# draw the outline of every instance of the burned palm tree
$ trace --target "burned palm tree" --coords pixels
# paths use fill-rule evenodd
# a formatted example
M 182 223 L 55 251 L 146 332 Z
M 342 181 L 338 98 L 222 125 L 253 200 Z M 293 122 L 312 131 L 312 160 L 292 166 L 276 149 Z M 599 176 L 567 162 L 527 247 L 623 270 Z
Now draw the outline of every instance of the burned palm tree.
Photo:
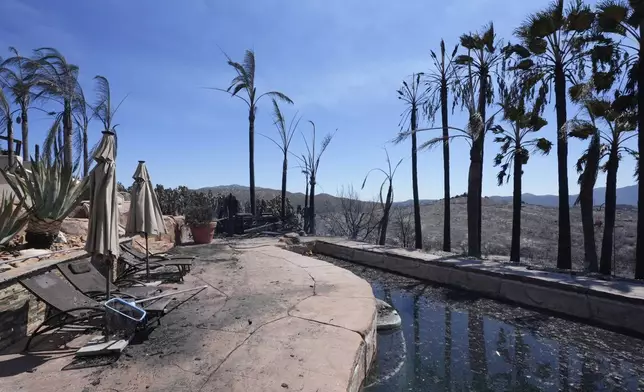
M 363 189 L 366 184 L 369 174 L 375 171 L 382 173 L 385 177 L 385 178 L 381 184 L 379 192 L 379 197 L 383 215 L 380 221 L 379 228 L 379 238 L 378 245 L 385 245 L 386 239 L 386 235 L 389 221 L 389 217 L 394 198 L 393 179 L 398 168 L 403 161 L 401 158 L 396 165 L 392 167 L 392 164 L 387 150 L 385 149 L 387 164 L 387 170 L 385 170 L 378 168 L 371 169 L 366 175 L 361 188 Z M 384 202 L 382 196 L 383 190 L 386 185 L 388 189 Z
M 11 103 L 4 91 L 4 86 L 0 84 L 0 126 L 4 126 L 6 130 L 7 136 L 7 141 L 8 147 L 7 151 L 9 166 L 12 166 L 14 161 L 14 142 L 13 127 L 12 110 Z
M 401 132 L 394 142 L 399 143 L 411 135 L 412 178 L 414 215 L 415 241 L 415 249 L 422 249 L 422 226 L 420 214 L 420 206 L 418 186 L 417 147 L 418 113 L 427 103 L 427 90 L 421 87 L 421 81 L 424 74 L 418 73 L 411 76 L 408 82 L 403 80 L 402 87 L 397 91 L 399 99 L 406 105 L 401 117 L 400 127 L 410 131 Z
M 509 125 L 508 130 L 499 123 L 492 128 L 495 137 L 494 141 L 501 144 L 500 151 L 494 159 L 494 165 L 500 168 L 497 178 L 499 185 L 513 177 L 513 212 L 510 260 L 516 262 L 520 262 L 520 254 L 522 191 L 522 184 L 523 166 L 527 164 L 530 157 L 530 150 L 538 151 L 544 154 L 548 154 L 552 146 L 551 142 L 544 138 L 533 138 L 534 134 L 544 127 L 548 123 L 539 114 L 542 110 L 543 100 L 538 99 L 532 107 L 527 106 L 525 97 L 518 86 L 514 86 L 508 91 L 504 91 L 500 105 L 503 111 L 503 121 Z
M 272 98 L 273 108 L 273 116 L 274 122 L 279 134 L 279 138 L 277 141 L 269 136 L 263 135 L 264 136 L 275 144 L 281 151 L 283 155 L 282 177 L 281 190 L 281 201 L 280 216 L 283 222 L 286 217 L 286 196 L 287 182 L 288 160 L 288 156 L 290 144 L 299 124 L 301 118 L 296 115 L 291 120 L 288 125 L 286 120 L 276 100 Z
M 637 0 L 624 1 L 616 0 L 605 0 L 597 3 L 597 22 L 601 31 L 614 34 L 624 38 L 620 41 L 619 45 L 625 53 L 634 53 L 636 56 L 625 56 L 623 66 L 627 69 L 628 75 L 624 95 L 631 95 L 634 99 L 637 113 L 638 141 L 637 145 L 640 152 L 644 150 L 644 138 L 641 134 L 641 130 L 644 129 L 644 91 L 641 87 L 644 83 L 644 74 L 640 67 L 644 60 L 641 48 L 644 35 L 644 2 Z M 638 223 L 637 230 L 635 279 L 644 279 L 644 187 L 638 186 Z M 637 170 L 636 175 L 638 179 L 638 184 L 642 183 L 639 170 Z
M 453 88 L 457 77 L 457 70 L 455 61 L 455 57 L 458 50 L 457 44 L 450 55 L 447 54 L 444 41 L 440 41 L 440 57 L 433 51 L 430 52 L 434 69 L 426 75 L 426 82 L 428 89 L 428 113 L 433 119 L 440 108 L 443 142 L 444 209 L 443 230 L 443 250 L 448 252 L 451 251 L 451 239 L 450 190 L 450 158 L 449 141 L 448 94 L 449 90 Z
M 246 50 L 243 62 L 234 62 L 231 58 L 226 55 L 228 61 L 228 65 L 234 69 L 237 75 L 232 80 L 229 87 L 225 91 L 245 102 L 248 107 L 249 112 L 248 116 L 249 126 L 249 149 L 250 205 L 252 214 L 256 214 L 255 176 L 254 171 L 254 148 L 255 120 L 258 102 L 265 96 L 292 104 L 292 100 L 283 93 L 276 91 L 271 91 L 258 95 L 255 83 L 255 72 L 256 68 L 255 55 L 252 50 Z M 238 94 L 243 91 L 245 96 Z
M 94 116 L 100 120 L 105 131 L 113 132 L 116 138 L 117 133 L 115 128 L 119 125 L 114 123 L 114 116 L 127 97 L 126 95 L 118 104 L 114 105 L 112 99 L 110 87 L 108 79 L 105 76 L 95 75 L 97 100 L 94 109 Z
M 335 134 L 326 134 L 323 138 L 318 150 L 316 152 L 316 127 L 313 121 L 308 121 L 312 126 L 312 137 L 310 142 L 303 136 L 307 151 L 304 157 L 305 166 L 307 170 L 310 185 L 309 196 L 308 221 L 309 221 L 309 234 L 315 235 L 316 231 L 315 220 L 315 188 L 320 161 L 321 157 L 328 147 Z
M 606 174 L 606 186 L 604 230 L 600 255 L 600 272 L 607 275 L 611 273 L 612 267 L 613 236 L 615 227 L 617 176 L 620 161 L 624 153 L 637 158 L 637 152 L 629 147 L 627 142 L 636 136 L 637 122 L 636 111 L 626 110 L 620 106 L 620 94 L 616 91 L 614 100 L 596 96 L 585 100 L 585 105 L 594 123 L 573 128 L 569 136 L 581 138 L 598 137 L 601 141 L 599 160 L 606 159 L 600 167 Z M 597 124 L 602 124 L 598 128 Z
M 487 107 L 492 103 L 494 96 L 494 85 L 492 79 L 497 67 L 502 63 L 503 58 L 493 25 L 491 23 L 480 32 L 471 33 L 462 35 L 460 39 L 461 46 L 466 50 L 466 54 L 457 56 L 455 61 L 462 73 L 457 90 L 457 96 L 469 112 L 469 119 L 468 126 L 472 140 L 470 152 L 470 164 L 468 176 L 468 192 L 467 205 L 468 227 L 468 255 L 476 257 L 481 257 L 482 227 L 482 190 L 484 147 L 485 134 L 493 120 L 486 117 Z
M 21 125 L 23 161 L 29 161 L 29 132 L 28 111 L 30 107 L 33 93 L 31 91 L 34 85 L 34 80 L 33 67 L 29 58 L 24 57 L 19 54 L 16 48 L 10 46 L 9 50 L 14 54 L 0 64 L 0 78 L 4 80 L 5 86 L 7 90 L 13 97 L 13 103 L 17 105 L 21 114 L 15 121 Z
M 583 77 L 584 61 L 588 56 L 587 46 L 590 41 L 589 35 L 595 15 L 587 5 L 583 4 L 581 0 L 573 0 L 568 8 L 564 8 L 564 0 L 556 0 L 545 9 L 530 15 L 527 19 L 515 32 L 521 43 L 510 47 L 509 51 L 517 55 L 520 60 L 517 67 L 525 89 L 530 92 L 544 84 L 547 88 L 538 90 L 547 99 L 550 87 L 554 86 L 554 96 L 556 109 L 557 127 L 558 189 L 559 205 L 559 226 L 557 264 L 558 268 L 572 268 L 568 176 L 568 143 L 565 128 L 567 120 L 567 106 L 566 87 L 568 83 L 575 85 Z
M 35 97 L 54 100 L 62 105 L 62 111 L 57 114 L 57 121 L 62 121 L 62 148 L 64 160 L 64 164 L 70 168 L 74 167 L 74 133 L 73 112 L 79 99 L 81 87 L 78 81 L 79 67 L 68 62 L 64 56 L 57 50 L 53 48 L 40 48 L 35 50 L 35 59 L 30 63 L 33 68 L 35 85 L 39 91 Z M 50 131 L 43 148 L 46 152 L 54 143 L 59 134 L 55 134 Z M 81 149 L 81 145 L 77 143 L 77 151 Z M 77 153 L 79 159 L 81 154 Z

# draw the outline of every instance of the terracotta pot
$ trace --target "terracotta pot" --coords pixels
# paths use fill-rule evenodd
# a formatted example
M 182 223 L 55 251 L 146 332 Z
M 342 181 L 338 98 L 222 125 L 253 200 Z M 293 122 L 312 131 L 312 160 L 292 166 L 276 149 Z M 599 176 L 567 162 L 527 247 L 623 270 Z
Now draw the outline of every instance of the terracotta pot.
M 211 222 L 210 224 L 190 225 L 190 229 L 192 234 L 194 244 L 208 244 L 212 241 L 214 234 L 216 226 L 216 222 Z

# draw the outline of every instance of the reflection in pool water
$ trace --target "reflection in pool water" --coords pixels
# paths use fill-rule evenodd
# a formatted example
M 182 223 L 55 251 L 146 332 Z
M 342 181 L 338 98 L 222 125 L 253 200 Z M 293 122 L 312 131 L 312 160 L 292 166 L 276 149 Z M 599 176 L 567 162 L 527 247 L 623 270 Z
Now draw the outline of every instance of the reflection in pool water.
M 370 282 L 377 297 L 393 304 L 402 318 L 401 330 L 378 333 L 378 352 L 371 373 L 365 382 L 364 392 L 429 391 L 631 391 L 644 390 L 644 341 L 586 325 L 495 301 L 478 298 L 468 293 L 427 285 L 415 280 L 335 260 L 328 260 L 352 271 Z

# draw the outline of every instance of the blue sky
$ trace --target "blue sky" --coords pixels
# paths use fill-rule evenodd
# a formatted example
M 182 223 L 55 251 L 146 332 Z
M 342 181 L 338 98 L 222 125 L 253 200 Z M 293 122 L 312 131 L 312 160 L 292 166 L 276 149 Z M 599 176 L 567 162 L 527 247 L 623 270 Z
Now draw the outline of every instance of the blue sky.
M 333 194 L 343 185 L 352 184 L 359 187 L 368 169 L 385 166 L 384 146 L 394 160 L 405 159 L 395 178 L 396 200 L 411 199 L 410 144 L 393 145 L 387 143 L 396 135 L 403 106 L 394 93 L 405 76 L 430 69 L 429 50 L 437 48 L 441 38 L 452 48 L 462 33 L 476 30 L 493 20 L 498 36 L 506 40 L 527 14 L 545 6 L 548 1 L 480 0 L 427 1 L 289 0 L 238 1 L 210 0 L 172 1 L 168 0 L 98 1 L 3 0 L 0 4 L 0 15 L 12 15 L 0 24 L 0 47 L 16 46 L 26 56 L 36 47 L 51 46 L 63 52 L 69 62 L 79 65 L 86 96 L 93 96 L 93 77 L 98 74 L 108 77 L 116 100 L 129 94 L 116 117 L 119 135 L 118 180 L 129 185 L 138 160 L 146 160 L 154 182 L 169 186 L 186 185 L 192 188 L 226 184 L 248 184 L 247 111 L 242 101 L 203 87 L 226 87 L 234 74 L 218 47 L 240 62 L 246 48 L 255 50 L 257 63 L 257 86 L 259 91 L 278 90 L 290 96 L 296 104 L 283 110 L 291 117 L 297 109 L 304 119 L 315 121 L 319 135 L 339 129 L 320 166 L 317 190 Z M 554 151 L 550 157 L 533 157 L 524 170 L 524 191 L 538 194 L 557 193 L 556 157 Z M 281 180 L 281 153 L 269 140 L 256 136 L 256 185 L 279 189 Z M 442 197 L 442 155 L 439 149 L 419 155 L 420 198 Z M 452 194 L 467 191 L 468 146 L 464 141 L 452 143 Z M 487 138 L 484 195 L 511 195 L 511 184 L 497 187 L 492 159 L 499 148 Z M 255 131 L 276 137 L 269 99 L 260 103 Z M 41 142 L 50 120 L 34 111 L 31 117 L 31 144 Z M 585 143 L 570 141 L 570 192 L 578 191 L 573 166 Z M 289 191 L 304 191 L 304 179 L 294 159 L 290 160 Z M 618 186 L 633 185 L 633 161 L 627 157 L 620 167 Z M 373 198 L 380 184 L 375 176 L 361 193 L 363 199 Z M 541 134 L 554 139 L 554 105 L 546 113 L 550 123 Z M 295 137 L 292 150 L 299 155 L 304 148 L 300 134 Z M 101 135 L 98 121 L 91 126 L 92 142 Z M 465 117 L 457 114 L 451 124 L 462 127 Z M 302 120 L 300 130 L 308 135 L 311 126 Z M 576 114 L 578 109 L 570 107 L 569 116 Z M 602 176 L 597 186 L 605 184 Z

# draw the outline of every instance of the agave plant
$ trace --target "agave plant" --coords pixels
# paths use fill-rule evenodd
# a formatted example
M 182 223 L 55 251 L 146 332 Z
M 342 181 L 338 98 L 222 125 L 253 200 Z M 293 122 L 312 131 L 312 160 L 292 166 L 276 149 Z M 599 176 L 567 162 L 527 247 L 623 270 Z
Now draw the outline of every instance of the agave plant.
M 88 177 L 79 180 L 65 163 L 59 158 L 51 161 L 43 160 L 32 163 L 29 169 L 18 163 L 12 172 L 0 171 L 6 178 L 8 183 L 18 198 L 30 211 L 26 233 L 26 240 L 29 246 L 37 248 L 49 248 L 59 233 L 62 222 L 79 203 L 88 185 Z
M 0 246 L 5 245 L 14 238 L 27 223 L 29 216 L 28 211 L 24 209 L 24 203 L 18 202 L 14 196 L 3 193 L 0 202 Z

